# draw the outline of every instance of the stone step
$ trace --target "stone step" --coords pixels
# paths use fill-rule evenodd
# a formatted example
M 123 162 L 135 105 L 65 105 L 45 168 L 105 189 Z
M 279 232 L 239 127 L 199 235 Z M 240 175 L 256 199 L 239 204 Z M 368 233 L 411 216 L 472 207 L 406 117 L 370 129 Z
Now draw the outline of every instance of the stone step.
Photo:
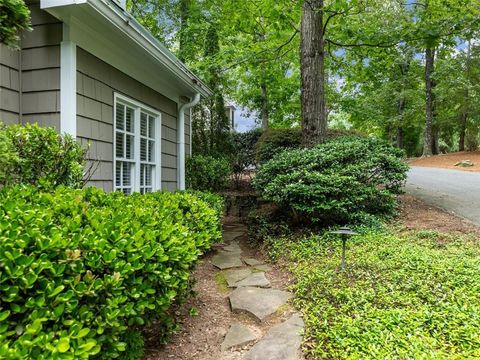
M 269 316 L 273 314 L 291 298 L 292 294 L 285 291 L 274 289 L 266 289 L 254 287 L 239 287 L 233 291 L 229 297 L 232 311 L 244 311 L 252 315 L 256 318 L 261 321 L 265 320 Z
M 253 331 L 246 326 L 239 323 L 233 323 L 229 329 L 221 346 L 222 351 L 228 350 L 233 347 L 242 346 L 246 345 L 256 340 L 256 337 Z
M 294 314 L 286 321 L 271 328 L 265 336 L 251 348 L 244 358 L 244 360 L 299 360 L 301 357 L 301 351 L 302 335 L 304 327 L 304 323 L 302 319 L 298 314 Z
M 214 266 L 222 270 L 232 268 L 239 267 L 243 266 L 243 262 L 241 261 L 240 254 L 236 253 L 229 252 L 223 251 L 219 251 L 214 257 L 213 255 L 212 261 L 211 261 Z

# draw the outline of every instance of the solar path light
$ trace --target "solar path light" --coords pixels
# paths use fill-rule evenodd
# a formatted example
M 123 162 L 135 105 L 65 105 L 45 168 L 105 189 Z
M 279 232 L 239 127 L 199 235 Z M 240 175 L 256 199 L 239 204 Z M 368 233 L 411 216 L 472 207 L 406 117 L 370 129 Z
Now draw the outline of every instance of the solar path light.
M 347 227 L 342 227 L 335 231 L 331 231 L 330 233 L 340 235 L 342 242 L 342 252 L 341 267 L 342 273 L 345 269 L 345 260 L 346 242 L 349 237 L 353 236 L 358 234 Z

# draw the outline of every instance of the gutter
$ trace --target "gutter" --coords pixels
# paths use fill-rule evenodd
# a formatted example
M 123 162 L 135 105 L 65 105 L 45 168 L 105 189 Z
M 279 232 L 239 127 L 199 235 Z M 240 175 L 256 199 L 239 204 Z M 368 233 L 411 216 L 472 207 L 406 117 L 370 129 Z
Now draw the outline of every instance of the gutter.
M 200 92 L 205 96 L 210 96 L 212 92 L 205 83 L 190 70 L 157 39 L 136 20 L 133 16 L 110 1 L 106 0 L 76 0 L 79 1 L 85 1 L 112 22 L 121 31 L 126 33 L 147 51 L 153 57 L 165 66 L 188 86 L 195 88 L 196 92 Z M 115 18 L 108 13 L 113 12 L 122 23 L 115 23 Z M 134 34 L 128 34 L 124 29 L 125 24 Z
M 192 101 L 181 106 L 178 111 L 177 122 L 177 146 L 178 144 L 177 153 L 177 188 L 180 190 L 185 190 L 185 115 L 184 111 L 189 109 L 198 104 L 200 100 L 200 93 L 196 93 Z M 190 133 L 192 131 L 190 128 Z

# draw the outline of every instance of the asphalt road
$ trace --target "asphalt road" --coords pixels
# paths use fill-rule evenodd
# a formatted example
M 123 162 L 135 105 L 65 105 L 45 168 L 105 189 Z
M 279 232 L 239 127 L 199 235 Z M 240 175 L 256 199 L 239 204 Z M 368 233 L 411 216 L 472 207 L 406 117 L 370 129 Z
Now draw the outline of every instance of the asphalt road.
M 473 222 L 474 223 L 480 225 L 480 173 L 435 168 L 419 167 L 411 167 L 408 176 L 406 187 L 406 192 L 411 194 L 419 198 L 432 205 L 446 210 Z

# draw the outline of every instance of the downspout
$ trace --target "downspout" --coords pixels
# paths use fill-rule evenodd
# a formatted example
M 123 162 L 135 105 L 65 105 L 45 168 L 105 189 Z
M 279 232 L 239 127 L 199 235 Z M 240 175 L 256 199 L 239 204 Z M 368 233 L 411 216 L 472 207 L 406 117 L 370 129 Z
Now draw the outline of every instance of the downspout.
M 184 114 L 185 110 L 189 109 L 199 103 L 200 99 L 200 93 L 196 93 L 193 100 L 190 102 L 182 105 L 179 109 L 177 119 L 177 142 L 178 146 L 177 151 L 177 188 L 180 190 L 185 190 L 185 118 Z

